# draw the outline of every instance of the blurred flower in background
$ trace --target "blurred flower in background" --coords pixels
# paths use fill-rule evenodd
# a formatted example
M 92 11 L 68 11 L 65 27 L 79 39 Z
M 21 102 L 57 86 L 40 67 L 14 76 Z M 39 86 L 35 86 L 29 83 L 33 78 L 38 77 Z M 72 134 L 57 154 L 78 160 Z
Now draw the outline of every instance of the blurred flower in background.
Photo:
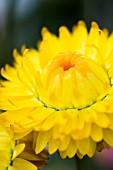
M 18 157 L 24 149 L 25 148 L 25 144 L 24 143 L 18 144 L 15 143 L 17 142 L 13 140 L 13 135 L 11 133 L 13 132 L 8 132 L 4 127 L 0 125 L 0 169 L 3 170 L 7 169 L 8 170 L 18 170 L 22 169 L 23 170 L 25 169 L 30 170 L 37 170 L 37 167 L 28 161 L 25 160 L 27 159 L 20 158 Z M 30 155 L 31 157 L 33 156 L 31 155 Z
M 97 163 L 105 167 L 106 170 L 108 169 L 111 170 L 113 169 L 113 148 L 107 148 L 109 149 L 105 149 L 100 152 L 97 152 L 95 155 L 94 159 L 95 163 Z

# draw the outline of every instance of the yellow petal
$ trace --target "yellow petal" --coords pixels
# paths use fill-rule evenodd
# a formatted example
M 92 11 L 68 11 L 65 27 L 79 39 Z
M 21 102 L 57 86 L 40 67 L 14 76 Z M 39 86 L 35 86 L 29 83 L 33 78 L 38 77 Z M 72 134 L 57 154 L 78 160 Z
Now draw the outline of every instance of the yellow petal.
M 8 169 L 9 170 L 16 170 L 13 166 L 9 166 Z
M 108 129 L 104 129 L 103 132 L 103 138 L 106 142 L 107 144 L 113 147 L 113 130 Z
M 37 170 L 37 167 L 31 163 L 25 160 L 20 158 L 16 158 L 13 162 L 13 167 L 17 170 L 21 170 L 19 169 L 24 170 L 26 169 L 27 170 Z
M 12 160 L 13 160 L 24 150 L 25 146 L 24 142 L 23 144 L 20 144 L 16 145 L 13 151 Z
M 59 140 L 55 140 L 51 138 L 50 137 L 49 144 L 48 148 L 49 154 L 52 154 L 58 149 L 60 145 L 60 141 Z
M 35 151 L 37 154 L 43 150 L 46 146 L 48 142 L 51 135 L 51 132 L 49 131 L 45 132 L 43 132 L 39 133 L 37 139 L 36 143 L 36 147 Z
M 5 167 L 1 165 L 0 166 L 0 170 L 6 170 L 6 167 Z
M 21 130 L 21 132 L 15 131 L 13 139 L 16 140 L 23 138 L 25 136 L 30 133 L 32 129 L 29 129 L 22 132 Z
M 59 150 L 61 151 L 66 150 L 70 142 L 70 135 L 66 136 L 65 136 L 63 140 L 60 140 Z
M 77 142 L 77 147 L 79 151 L 83 156 L 87 154 L 89 148 L 90 140 L 89 138 L 81 140 L 77 140 L 76 144 Z
M 34 151 L 29 149 L 29 151 L 27 148 L 26 150 L 22 152 L 19 156 L 19 158 L 20 158 L 31 161 L 41 161 L 44 159 L 39 155 L 41 154 L 37 155 L 36 155 Z
M 103 138 L 103 133 L 102 128 L 95 124 L 92 124 L 91 131 L 91 138 L 96 142 L 98 142 L 102 140 Z
M 0 165 L 6 167 L 8 166 L 10 159 L 9 161 L 10 157 L 10 149 L 9 147 L 9 152 L 0 150 Z
M 71 139 L 67 149 L 67 154 L 69 157 L 70 158 L 71 158 L 75 155 L 77 150 L 77 146 L 76 141 L 75 141 L 72 139 Z
M 77 146 L 76 141 L 75 141 L 72 139 L 71 139 L 67 149 L 65 151 L 61 151 L 60 154 L 63 159 L 66 158 L 67 155 L 70 159 L 71 158 L 76 154 L 77 150 Z
M 47 131 L 53 127 L 55 122 L 55 117 L 54 113 L 47 118 L 49 119 L 47 119 L 43 122 L 42 123 L 41 129 Z
M 106 114 L 101 112 L 97 113 L 97 120 L 99 120 L 94 122 L 101 127 L 106 128 L 110 125 L 110 122 Z
M 63 50 L 64 53 L 66 50 L 66 53 L 68 48 L 69 49 L 70 49 L 71 35 L 68 29 L 64 26 L 63 26 L 59 28 L 59 32 L 60 42 L 62 44 L 60 44 Z M 69 52 L 70 50 L 68 50 Z
M 96 150 L 96 143 L 91 139 L 90 138 L 89 150 L 88 148 L 87 155 L 91 158 L 93 156 Z
M 75 140 L 80 140 L 86 138 L 88 138 L 90 136 L 91 128 L 91 124 L 87 124 L 89 123 L 85 124 L 84 128 L 81 130 L 76 130 L 71 132 L 72 138 Z
M 35 96 L 31 95 L 27 96 L 22 96 L 10 97 L 8 100 L 14 105 L 18 108 L 23 108 L 28 107 L 28 105 L 32 107 L 36 107 L 42 105 L 42 104 Z
M 71 40 L 75 41 L 73 43 L 74 47 L 72 47 L 76 50 L 74 51 L 78 51 L 80 53 L 84 53 L 85 49 L 85 45 L 87 40 L 88 34 L 85 23 L 83 21 L 79 21 L 77 25 L 77 27 L 76 25 L 73 29 L 73 34 L 72 32 L 73 39 Z M 81 33 L 82 31 L 82 35 L 81 37 Z

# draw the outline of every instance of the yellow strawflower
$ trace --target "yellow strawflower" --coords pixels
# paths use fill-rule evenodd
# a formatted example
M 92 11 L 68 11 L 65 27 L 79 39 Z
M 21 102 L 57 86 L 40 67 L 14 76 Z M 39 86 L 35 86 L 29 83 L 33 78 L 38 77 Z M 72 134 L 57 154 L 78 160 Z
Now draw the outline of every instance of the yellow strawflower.
M 0 126 L 0 170 L 21 170 L 19 169 L 24 170 L 37 170 L 37 167 L 28 161 L 24 159 L 17 157 L 17 155 L 18 157 L 20 153 L 21 154 L 25 147 L 25 144 L 24 143 L 18 144 L 15 143 L 17 142 L 12 139 L 13 135 L 8 132 L 1 124 Z
M 35 139 L 36 146 L 35 150 L 37 154 L 42 151 L 48 143 L 48 149 L 50 154 L 54 153 L 58 149 L 60 154 L 64 159 L 66 156 L 73 157 L 76 153 L 80 158 L 87 154 L 91 158 L 94 154 L 100 143 L 105 143 L 113 147 L 113 85 L 112 87 L 113 79 L 113 33 L 109 37 L 107 30 L 100 30 L 97 24 L 93 21 L 89 34 L 84 22 L 81 21 L 74 27 L 71 34 L 66 27 L 60 27 L 58 37 L 51 33 L 44 27 L 42 31 L 42 40 L 38 45 L 38 50 L 32 49 L 28 50 L 23 48 L 21 55 L 14 49 L 14 59 L 15 57 L 14 67 L 7 65 L 1 71 L 2 76 L 7 80 L 1 81 L 0 96 L 0 109 L 6 111 L 0 115 L 1 122 L 5 122 L 5 126 L 8 127 L 12 126 L 15 132 L 15 138 L 18 139 L 33 130 L 37 131 L 37 136 Z
M 18 144 L 25 143 L 25 147 L 23 152 L 20 152 L 22 153 L 18 156 L 21 158 L 25 159 L 29 161 L 38 167 L 42 167 L 46 165 L 47 165 L 46 160 L 47 160 L 49 155 L 46 149 L 44 149 L 41 153 L 37 154 L 35 152 L 36 140 L 35 140 L 37 137 L 37 132 L 32 131 L 32 132 L 25 136 L 16 142 L 20 143 Z

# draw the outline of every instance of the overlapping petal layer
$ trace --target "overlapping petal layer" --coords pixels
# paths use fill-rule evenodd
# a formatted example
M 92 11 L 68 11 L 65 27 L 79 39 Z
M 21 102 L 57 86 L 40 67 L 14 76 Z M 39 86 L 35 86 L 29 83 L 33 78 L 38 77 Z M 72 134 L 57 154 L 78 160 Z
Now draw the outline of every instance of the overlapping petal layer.
M 38 50 L 30 49 L 30 50 L 22 48 L 22 54 L 18 54 L 15 49 L 14 54 L 15 60 L 14 67 L 7 65 L 1 71 L 2 76 L 7 79 L 2 81 L 1 80 L 0 97 L 0 109 L 5 110 L 5 111 L 0 117 L 1 122 L 5 121 L 5 126 L 8 127 L 12 125 L 15 131 L 15 139 L 19 139 L 28 133 L 33 130 L 37 131 L 37 137 L 35 141 L 36 145 L 36 154 L 42 151 L 48 143 L 49 149 L 49 153 L 53 153 L 58 149 L 63 159 L 67 156 L 72 157 L 77 153 L 80 158 L 87 154 L 90 158 L 93 156 L 98 144 L 103 141 L 107 143 L 108 145 L 113 146 L 113 88 L 113 34 L 109 36 L 107 30 L 100 30 L 97 24 L 93 21 L 89 34 L 84 22 L 80 21 L 77 26 L 74 26 L 71 34 L 66 27 L 61 27 L 59 30 L 59 37 L 52 34 L 45 28 L 42 31 L 42 40 L 38 46 Z

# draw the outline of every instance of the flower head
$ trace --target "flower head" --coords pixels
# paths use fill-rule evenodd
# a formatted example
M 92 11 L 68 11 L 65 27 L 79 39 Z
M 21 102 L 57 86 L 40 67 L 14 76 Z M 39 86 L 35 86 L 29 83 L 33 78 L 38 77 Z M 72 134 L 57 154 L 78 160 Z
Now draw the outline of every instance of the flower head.
M 11 123 L 15 131 L 15 135 L 18 139 L 33 130 L 37 131 L 36 149 L 36 153 L 38 153 L 44 149 L 47 143 L 48 144 L 49 154 L 53 153 L 58 149 L 60 154 L 64 159 L 66 156 L 73 157 L 76 152 L 79 157 L 83 157 L 86 153 L 89 157 L 93 156 L 97 146 L 103 141 L 112 147 L 113 145 L 113 88 L 112 84 L 113 80 L 113 33 L 109 37 L 107 30 L 100 30 L 97 24 L 93 21 L 89 34 L 84 22 L 80 21 L 73 29 L 71 34 L 66 27 L 60 27 L 59 32 L 59 37 L 52 34 L 44 27 L 42 31 L 42 40 L 38 45 L 38 50 L 30 49 L 23 49 L 21 55 L 14 50 L 14 59 L 15 57 L 14 67 L 7 65 L 1 71 L 2 76 L 7 79 L 2 81 L 1 80 L 0 97 L 0 108 L 6 111 L 0 115 L 1 121 L 5 120 L 5 123 L 8 128 Z
M 19 169 L 23 170 L 27 169 L 28 170 L 37 170 L 37 167 L 31 163 L 27 161 L 24 159 L 17 157 L 24 149 L 25 148 L 25 144 L 24 143 L 18 144 L 15 143 L 17 142 L 12 139 L 12 135 L 2 126 L 0 124 L 0 169 L 2 170 L 3 168 L 3 170 L 7 169 L 8 170 L 21 170 Z

